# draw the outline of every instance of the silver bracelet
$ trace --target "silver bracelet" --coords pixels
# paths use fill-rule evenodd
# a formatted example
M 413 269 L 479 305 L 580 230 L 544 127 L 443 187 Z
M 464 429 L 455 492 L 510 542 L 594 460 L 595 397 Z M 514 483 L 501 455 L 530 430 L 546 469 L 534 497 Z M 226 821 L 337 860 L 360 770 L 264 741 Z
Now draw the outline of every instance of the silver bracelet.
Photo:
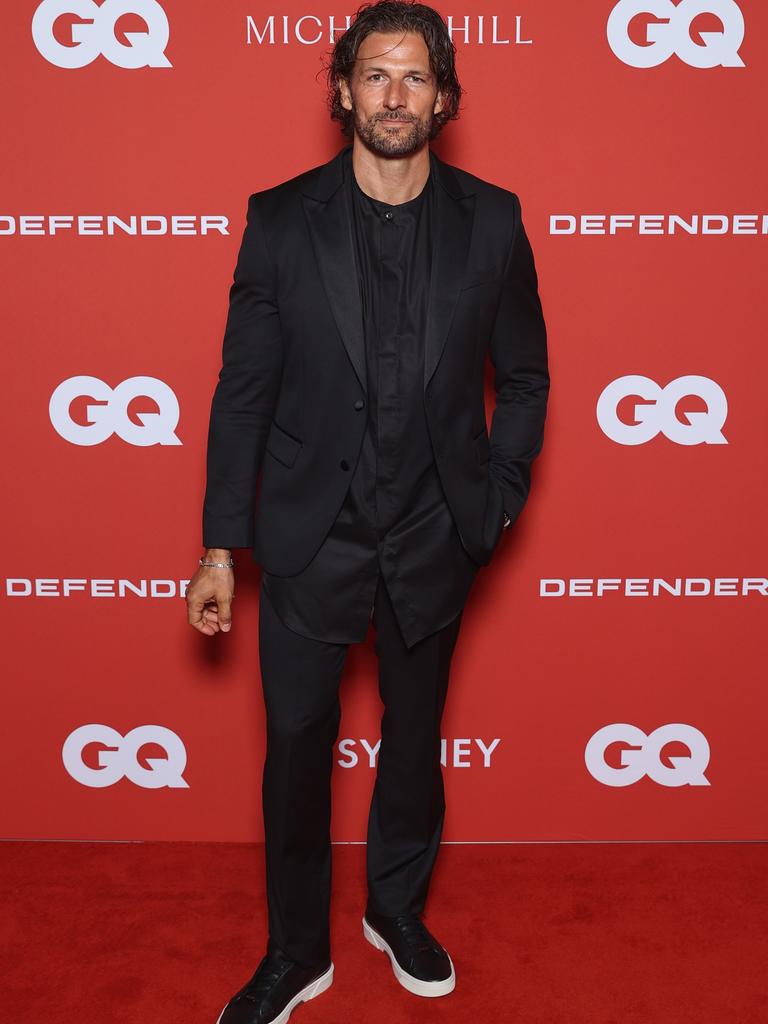
M 202 566 L 212 567 L 227 568 L 231 568 L 234 566 L 234 562 L 230 555 L 230 559 L 227 563 L 219 562 L 207 562 L 200 558 L 198 563 Z

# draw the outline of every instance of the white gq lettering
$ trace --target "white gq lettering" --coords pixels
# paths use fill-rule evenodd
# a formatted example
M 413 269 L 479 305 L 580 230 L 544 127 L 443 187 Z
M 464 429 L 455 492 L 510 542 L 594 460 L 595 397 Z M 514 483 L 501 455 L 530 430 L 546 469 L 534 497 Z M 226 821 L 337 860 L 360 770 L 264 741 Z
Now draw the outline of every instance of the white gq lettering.
M 745 32 L 744 17 L 735 0 L 683 0 L 675 5 L 669 0 L 619 0 L 610 13 L 606 28 L 609 45 L 616 56 L 627 65 L 637 68 L 650 68 L 660 65 L 675 54 L 685 63 L 695 68 L 732 67 L 745 67 L 738 53 Z M 700 32 L 703 45 L 693 41 L 690 32 L 691 23 L 701 13 L 712 13 L 723 23 L 723 32 Z M 640 14 L 650 14 L 660 20 L 646 24 L 646 45 L 637 45 L 629 36 L 629 26 L 633 18 Z
M 35 45 L 43 57 L 57 67 L 68 69 L 82 68 L 90 64 L 101 54 L 115 66 L 127 69 L 172 66 L 164 52 L 169 40 L 169 23 L 163 8 L 156 0 L 105 0 L 99 6 L 92 0 L 43 0 L 36 9 L 32 21 L 32 34 Z M 123 14 L 136 14 L 144 20 L 147 26 L 147 32 L 126 32 L 127 45 L 116 38 L 115 24 Z M 62 14 L 73 14 L 82 19 L 71 26 L 72 46 L 60 44 L 54 34 L 55 23 Z
M 140 726 L 128 732 L 124 737 L 118 731 L 106 725 L 94 723 L 78 727 L 66 738 L 62 750 L 62 760 L 69 775 L 83 785 L 94 788 L 106 788 L 126 777 L 136 785 L 148 789 L 171 788 L 190 788 L 182 776 L 187 762 L 186 751 L 181 739 L 171 730 L 159 725 Z M 149 769 L 138 762 L 138 752 L 142 745 L 150 742 L 163 746 L 167 754 L 167 758 L 148 758 Z M 99 768 L 94 769 L 85 764 L 82 756 L 84 748 L 91 743 L 99 743 L 112 748 L 98 752 Z
M 663 388 L 650 378 L 640 375 L 627 375 L 614 380 L 603 390 L 597 402 L 596 413 L 600 427 L 611 440 L 623 445 L 636 445 L 646 443 L 661 432 L 670 440 L 681 445 L 712 444 L 728 444 L 722 432 L 728 409 L 726 396 L 718 384 L 708 378 L 697 375 L 686 375 L 673 380 Z M 681 422 L 674 413 L 678 400 L 689 395 L 696 395 L 704 401 L 707 407 L 706 412 L 686 412 L 687 423 Z M 644 399 L 644 403 L 636 403 L 633 410 L 636 423 L 627 425 L 618 418 L 617 409 L 620 401 L 630 395 Z
M 710 785 L 704 774 L 709 762 L 710 750 L 707 739 L 697 728 L 681 723 L 671 723 L 658 728 L 648 735 L 635 726 L 625 723 L 615 723 L 599 729 L 588 741 L 584 755 L 587 769 L 596 780 L 608 786 L 619 787 L 632 785 L 646 775 L 658 784 L 669 787 Z M 669 767 L 661 761 L 661 751 L 665 744 L 672 741 L 681 741 L 691 751 L 689 756 L 670 756 L 673 767 Z M 608 746 L 616 741 L 636 748 L 621 750 L 621 768 L 615 768 L 607 764 L 604 755 Z
M 127 379 L 113 389 L 97 377 L 82 375 L 63 380 L 54 390 L 49 403 L 49 414 L 52 425 L 61 437 L 75 445 L 88 446 L 100 444 L 114 433 L 133 446 L 178 445 L 183 444 L 174 432 L 179 420 L 179 403 L 172 389 L 162 381 L 148 376 L 136 376 Z M 150 397 L 157 403 L 160 413 L 137 413 L 141 425 L 134 424 L 126 414 L 130 400 L 140 396 Z M 102 403 L 87 406 L 88 423 L 84 426 L 72 420 L 69 409 L 72 401 L 80 396 L 88 396 Z

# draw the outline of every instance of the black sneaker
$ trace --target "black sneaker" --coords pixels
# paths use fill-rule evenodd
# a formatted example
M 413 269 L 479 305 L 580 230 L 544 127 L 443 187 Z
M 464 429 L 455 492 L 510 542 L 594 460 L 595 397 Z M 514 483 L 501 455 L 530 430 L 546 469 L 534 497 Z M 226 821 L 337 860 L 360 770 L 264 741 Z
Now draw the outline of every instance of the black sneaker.
M 333 978 L 334 966 L 331 961 L 311 968 L 302 967 L 276 948 L 268 945 L 268 950 L 251 979 L 232 998 L 222 1010 L 215 1024 L 286 1024 L 293 1009 L 301 1002 L 310 1000 L 331 986 Z
M 455 988 L 455 972 L 452 960 L 446 951 L 428 930 L 416 914 L 388 917 L 377 914 L 367 909 L 363 919 L 363 935 L 376 948 L 383 951 L 389 956 L 395 976 L 401 985 L 414 994 L 430 997 L 448 994 Z

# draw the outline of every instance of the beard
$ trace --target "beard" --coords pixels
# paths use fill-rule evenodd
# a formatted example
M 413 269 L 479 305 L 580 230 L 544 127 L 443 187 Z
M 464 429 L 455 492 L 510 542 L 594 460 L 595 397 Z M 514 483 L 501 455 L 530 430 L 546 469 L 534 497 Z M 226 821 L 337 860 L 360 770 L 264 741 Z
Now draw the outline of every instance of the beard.
M 380 156 L 400 157 L 410 155 L 418 151 L 429 141 L 433 122 L 430 116 L 423 120 L 403 112 L 378 113 L 366 119 L 360 117 L 353 101 L 352 108 L 354 130 L 367 147 Z M 386 127 L 386 121 L 399 119 L 408 120 L 411 124 L 398 127 Z

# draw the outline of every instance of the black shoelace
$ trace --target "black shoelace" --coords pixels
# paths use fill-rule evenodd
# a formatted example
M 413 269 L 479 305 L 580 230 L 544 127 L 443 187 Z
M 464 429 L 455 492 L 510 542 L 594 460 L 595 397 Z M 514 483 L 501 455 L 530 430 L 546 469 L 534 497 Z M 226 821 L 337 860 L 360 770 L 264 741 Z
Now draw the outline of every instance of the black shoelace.
M 430 950 L 440 951 L 440 947 L 419 918 L 414 916 L 400 916 L 395 919 L 398 929 L 406 942 L 413 951 Z
M 252 978 L 246 985 L 241 993 L 243 998 L 256 1003 L 260 1000 L 261 996 L 271 989 L 291 964 L 277 957 L 267 953 L 262 960 Z

